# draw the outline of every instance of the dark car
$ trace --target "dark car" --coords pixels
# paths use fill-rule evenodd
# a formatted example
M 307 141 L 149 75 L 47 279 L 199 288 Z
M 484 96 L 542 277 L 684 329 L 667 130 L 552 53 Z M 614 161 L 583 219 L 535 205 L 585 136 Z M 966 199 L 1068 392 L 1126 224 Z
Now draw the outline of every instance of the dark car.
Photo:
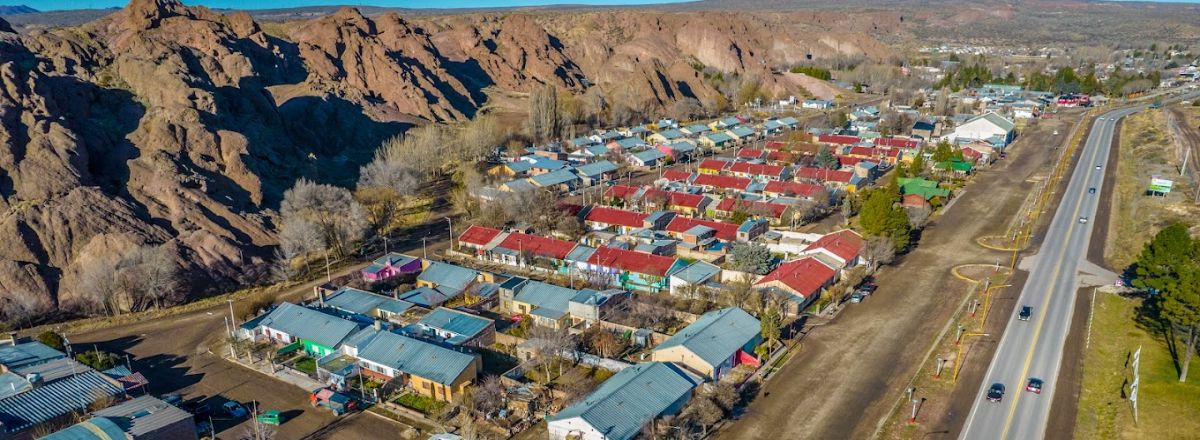
M 1028 321 L 1032 314 L 1032 306 L 1022 306 L 1019 312 L 1018 319 L 1024 321 Z
M 206 419 L 213 414 L 212 408 L 208 404 L 204 404 L 196 402 L 191 402 L 193 403 L 184 404 L 181 408 L 193 414 L 196 420 L 202 420 Z
M 992 384 L 987 393 L 986 396 L 988 400 L 994 402 L 998 402 L 1002 400 L 1005 390 L 1004 384 L 999 383 Z
M 1044 383 L 1041 379 L 1034 378 L 1030 378 L 1025 389 L 1030 392 L 1037 394 L 1041 393 Z
M 1090 194 L 1094 194 L 1096 192 L 1096 188 L 1094 187 L 1090 187 L 1088 191 Z

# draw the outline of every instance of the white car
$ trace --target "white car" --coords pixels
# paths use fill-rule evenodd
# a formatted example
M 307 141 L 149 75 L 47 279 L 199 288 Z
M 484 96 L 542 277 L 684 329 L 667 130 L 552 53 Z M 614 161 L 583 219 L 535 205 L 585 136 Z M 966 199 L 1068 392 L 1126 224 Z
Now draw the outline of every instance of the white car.
M 1088 218 L 1086 217 L 1080 217 L 1079 219 L 1079 223 L 1084 224 L 1085 224 L 1088 222 Z

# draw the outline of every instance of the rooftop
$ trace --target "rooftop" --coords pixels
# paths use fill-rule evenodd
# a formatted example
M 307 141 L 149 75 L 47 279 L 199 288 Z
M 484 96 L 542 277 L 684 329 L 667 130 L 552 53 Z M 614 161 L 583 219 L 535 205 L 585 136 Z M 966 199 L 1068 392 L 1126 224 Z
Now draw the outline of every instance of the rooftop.
M 260 321 L 260 325 L 330 348 L 336 347 L 341 341 L 359 328 L 357 323 L 318 311 L 294 304 L 285 302 L 281 304 L 269 313 L 265 319 Z
M 359 350 L 359 358 L 382 365 L 445 385 L 452 385 L 455 379 L 473 365 L 474 356 L 415 339 L 385 331 L 381 331 Z
M 647 422 L 661 415 L 701 383 L 700 379 L 672 364 L 660 362 L 648 362 L 634 365 L 622 370 L 604 382 L 588 396 L 556 414 L 546 417 L 550 422 L 580 417 L 609 440 L 628 440 L 637 436 Z
M 192 419 L 192 414 L 152 396 L 141 396 L 101 410 L 95 411 L 93 415 L 111 420 L 135 438 L 145 435 L 183 420 L 188 420 Z
M 758 320 L 740 308 L 731 307 L 706 313 L 694 322 L 654 348 L 655 351 L 682 346 L 710 365 L 719 365 L 739 350 L 744 348 L 760 336 L 761 326 Z

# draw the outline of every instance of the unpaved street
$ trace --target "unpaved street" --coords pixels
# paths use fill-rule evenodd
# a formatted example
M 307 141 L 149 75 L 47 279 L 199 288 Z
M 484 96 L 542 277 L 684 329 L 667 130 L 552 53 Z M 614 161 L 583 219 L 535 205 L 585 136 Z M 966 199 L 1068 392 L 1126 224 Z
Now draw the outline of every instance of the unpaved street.
M 796 356 L 763 388 L 770 395 L 760 395 L 750 407 L 745 417 L 720 434 L 723 439 L 772 438 L 868 438 L 874 433 L 881 419 L 887 415 L 915 372 L 938 332 L 943 328 L 969 286 L 950 275 L 950 267 L 965 263 L 1006 262 L 1009 254 L 984 249 L 975 243 L 976 236 L 1001 233 L 1035 185 L 1034 181 L 1056 153 L 1051 147 L 1061 144 L 1075 118 L 1040 120 L 1038 127 L 1028 129 L 1011 149 L 1008 158 L 981 172 L 948 212 L 927 228 L 918 248 L 896 265 L 883 269 L 878 275 L 879 291 L 861 304 L 852 304 L 831 323 L 811 330 Z M 997 313 L 1011 306 L 1016 291 L 999 291 L 993 305 Z M 966 368 L 986 363 L 987 354 L 968 353 Z M 1059 136 L 1050 135 L 1057 128 Z

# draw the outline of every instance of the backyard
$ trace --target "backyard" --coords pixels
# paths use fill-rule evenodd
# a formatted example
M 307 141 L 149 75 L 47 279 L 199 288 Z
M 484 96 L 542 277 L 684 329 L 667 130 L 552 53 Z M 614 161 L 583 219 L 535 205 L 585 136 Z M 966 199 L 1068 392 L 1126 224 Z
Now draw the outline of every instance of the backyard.
M 1082 383 L 1074 438 L 1147 438 L 1160 439 L 1193 438 L 1200 429 L 1200 380 L 1193 377 L 1186 383 L 1179 382 L 1176 362 L 1162 335 L 1149 330 L 1136 321 L 1141 300 L 1101 293 L 1096 298 L 1093 313 L 1093 326 L 1085 354 Z M 1133 379 L 1131 354 L 1141 347 L 1140 384 L 1138 398 L 1138 421 L 1134 422 L 1132 408 L 1128 398 L 1129 384 Z

